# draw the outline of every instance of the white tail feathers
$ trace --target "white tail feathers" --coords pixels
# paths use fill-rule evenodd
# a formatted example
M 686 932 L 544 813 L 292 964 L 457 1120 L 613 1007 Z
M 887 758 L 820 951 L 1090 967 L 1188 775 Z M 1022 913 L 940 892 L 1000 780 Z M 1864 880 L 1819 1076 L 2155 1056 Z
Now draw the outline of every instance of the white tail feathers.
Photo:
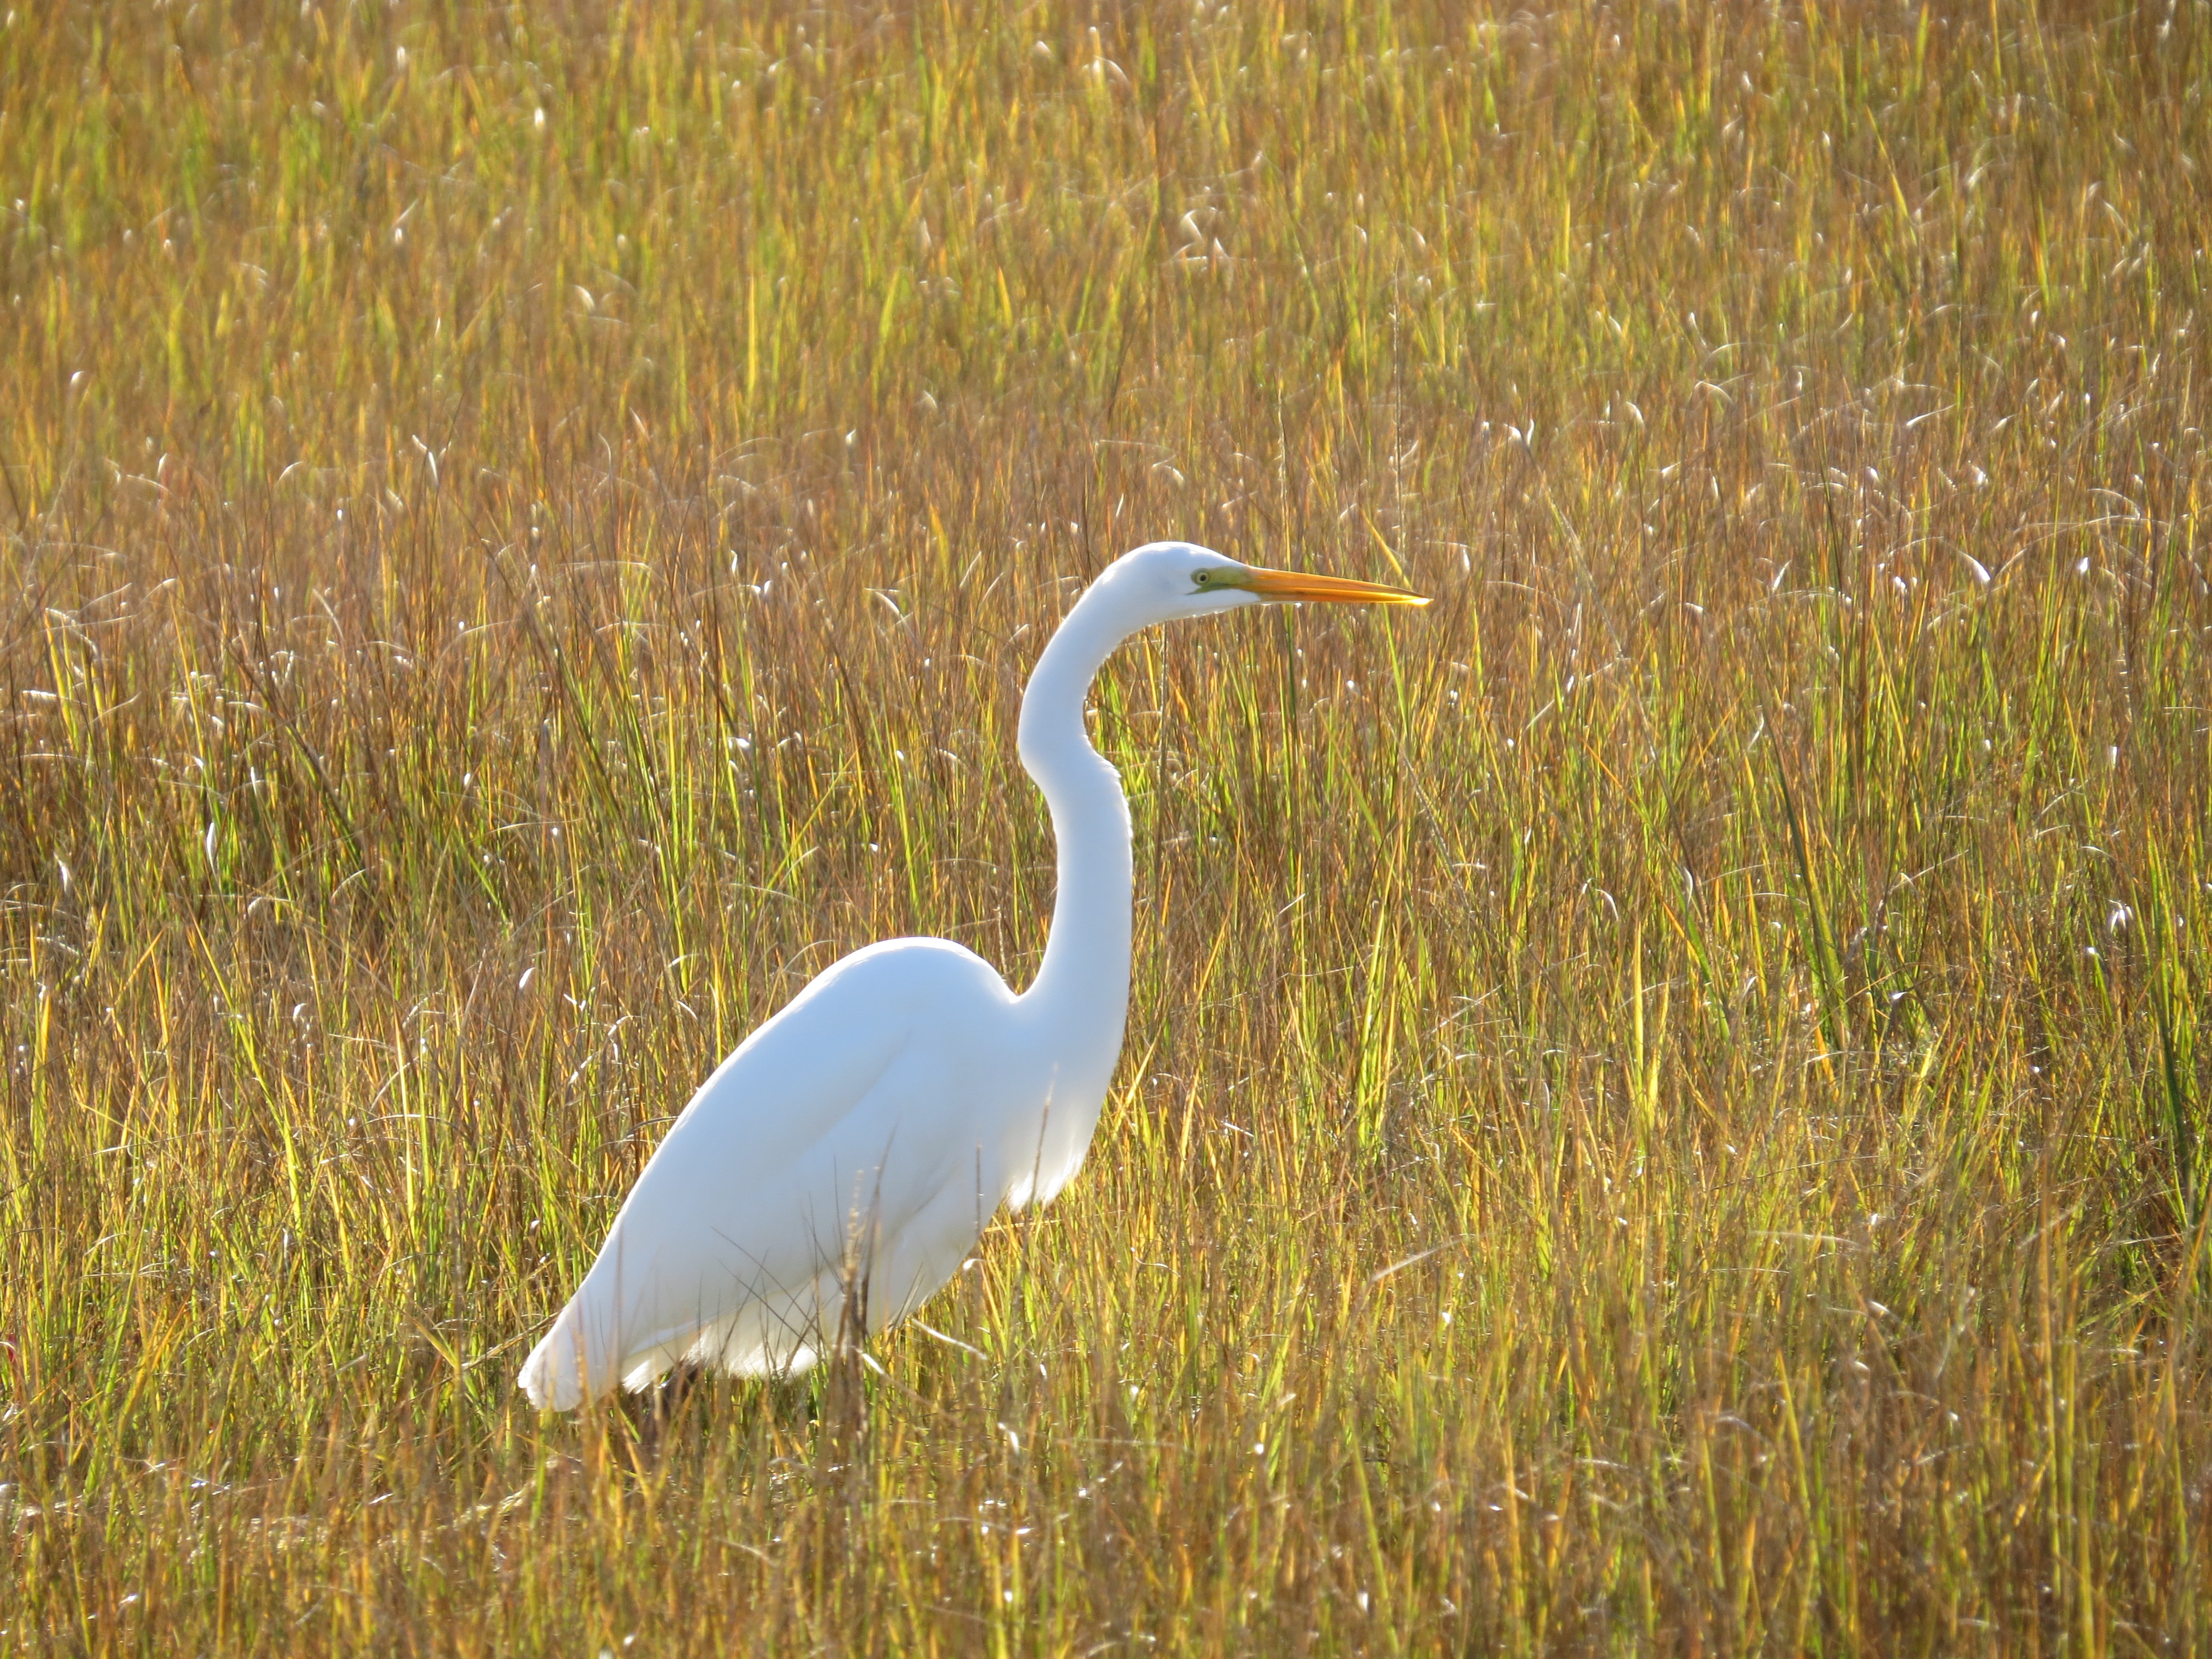
M 518 1379 L 520 1387 L 534 1406 L 542 1410 L 572 1410 L 611 1391 L 617 1381 L 613 1364 L 605 1357 L 589 1354 L 577 1319 L 578 1302 L 571 1302 L 525 1361 Z

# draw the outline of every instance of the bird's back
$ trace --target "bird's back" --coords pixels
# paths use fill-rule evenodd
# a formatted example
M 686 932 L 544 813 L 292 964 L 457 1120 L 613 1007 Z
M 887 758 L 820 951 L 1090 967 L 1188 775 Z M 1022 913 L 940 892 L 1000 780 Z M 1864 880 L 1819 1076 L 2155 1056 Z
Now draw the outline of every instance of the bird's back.
M 871 1326 L 896 1318 L 948 1278 L 1015 1179 L 1025 1118 L 1037 1115 L 1046 1081 L 1036 1077 L 1012 994 L 980 957 L 945 940 L 901 939 L 870 946 L 836 963 L 732 1053 L 698 1091 L 641 1174 L 586 1280 L 522 1369 L 522 1387 L 540 1405 L 569 1407 L 623 1380 L 639 1387 L 686 1355 L 744 1374 L 804 1368 L 835 1328 L 847 1285 L 866 1282 Z

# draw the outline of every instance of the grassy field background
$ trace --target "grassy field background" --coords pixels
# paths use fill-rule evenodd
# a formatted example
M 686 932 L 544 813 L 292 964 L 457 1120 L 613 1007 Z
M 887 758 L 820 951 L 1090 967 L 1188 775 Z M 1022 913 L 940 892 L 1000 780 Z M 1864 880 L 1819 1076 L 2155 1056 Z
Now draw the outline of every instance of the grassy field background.
M 2212 1645 L 2206 805 L 2212 15 L 2204 4 L 1352 5 L 16 4 L 0 24 L 0 1652 L 2180 1654 Z M 927 1319 L 805 1384 L 702 1387 L 661 1424 L 537 1417 L 512 1381 L 663 1128 L 716 1058 L 838 953 L 908 930 L 960 939 L 1021 981 L 1042 947 L 1052 846 L 1012 744 L 1024 674 L 1079 585 L 1127 545 L 1173 534 L 1261 562 L 1410 582 L 1437 598 L 1419 616 L 1248 615 L 1133 644 L 1101 680 L 1097 733 L 1132 792 L 1140 896 L 1129 1053 L 1083 1176 L 1048 1211 L 996 1226 Z

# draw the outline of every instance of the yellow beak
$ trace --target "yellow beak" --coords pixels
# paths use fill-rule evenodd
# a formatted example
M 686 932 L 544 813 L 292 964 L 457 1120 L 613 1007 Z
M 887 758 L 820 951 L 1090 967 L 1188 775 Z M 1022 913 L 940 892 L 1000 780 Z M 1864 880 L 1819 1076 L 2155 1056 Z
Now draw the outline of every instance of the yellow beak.
M 1426 605 L 1430 601 L 1427 597 L 1374 583 L 1322 574 L 1279 571 L 1248 567 L 1236 577 L 1236 584 L 1268 601 Z

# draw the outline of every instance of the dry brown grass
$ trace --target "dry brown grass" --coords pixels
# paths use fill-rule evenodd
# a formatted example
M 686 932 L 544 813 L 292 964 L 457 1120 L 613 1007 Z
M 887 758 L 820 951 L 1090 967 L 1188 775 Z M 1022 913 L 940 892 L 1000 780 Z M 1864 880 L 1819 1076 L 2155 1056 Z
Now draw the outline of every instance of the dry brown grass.
M 32 1652 L 1516 1651 L 2134 1654 L 2207 1645 L 2207 985 L 2206 252 L 2212 18 L 2204 6 L 1588 8 L 1540 15 L 1439 4 L 855 8 L 17 5 L 0 28 L 0 1218 L 12 1247 L 0 1291 L 0 1648 Z M 960 938 L 1020 980 L 1042 947 L 1051 848 L 1010 740 L 1022 675 L 1075 586 L 1126 545 L 1170 533 L 1261 561 L 1411 580 L 1438 598 L 1420 618 L 1278 615 L 1173 630 L 1126 653 L 1101 684 L 1101 738 L 1131 785 L 1139 839 L 1139 976 L 1127 1063 L 1083 1176 L 1048 1212 L 990 1233 L 973 1268 L 863 1374 L 699 1389 L 644 1448 L 623 1416 L 539 1419 L 511 1382 L 658 1133 L 716 1056 L 839 951 L 908 929 Z

